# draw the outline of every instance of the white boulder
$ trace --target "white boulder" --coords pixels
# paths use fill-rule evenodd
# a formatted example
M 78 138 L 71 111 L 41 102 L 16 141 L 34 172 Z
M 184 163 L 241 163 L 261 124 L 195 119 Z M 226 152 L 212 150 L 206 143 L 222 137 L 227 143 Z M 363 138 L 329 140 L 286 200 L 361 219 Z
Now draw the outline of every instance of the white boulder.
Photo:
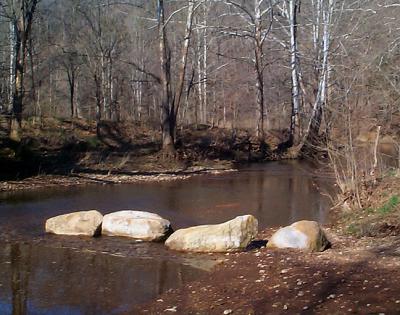
M 70 213 L 53 217 L 48 219 L 45 224 L 45 228 L 46 232 L 55 234 L 68 235 L 78 235 L 95 236 L 100 232 L 100 228 L 102 223 L 103 217 L 101 213 L 95 210 L 91 210 L 87 211 L 82 211 Z
M 244 215 L 221 224 L 197 226 L 179 230 L 173 233 L 167 240 L 165 244 L 168 248 L 180 251 L 203 252 L 223 252 L 236 251 L 245 249 L 248 245 L 256 236 L 258 232 L 258 221 L 253 215 Z
M 267 247 L 272 248 L 291 248 L 300 249 L 308 251 L 321 251 L 325 250 L 329 246 L 329 242 L 324 232 L 318 223 L 314 221 L 307 221 L 303 220 L 292 224 L 292 225 L 284 227 L 280 229 L 272 235 L 271 239 L 267 242 Z
M 148 212 L 124 210 L 105 215 L 103 219 L 102 230 L 102 235 L 127 237 L 143 241 L 158 241 L 166 237 L 168 233 L 171 229 L 171 225 L 169 221 L 156 214 Z

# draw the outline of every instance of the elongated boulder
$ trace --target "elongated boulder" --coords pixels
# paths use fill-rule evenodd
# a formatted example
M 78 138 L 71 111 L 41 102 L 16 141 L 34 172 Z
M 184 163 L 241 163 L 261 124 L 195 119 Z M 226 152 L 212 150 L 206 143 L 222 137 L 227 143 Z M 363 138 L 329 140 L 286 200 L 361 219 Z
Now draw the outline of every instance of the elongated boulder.
M 272 235 L 271 239 L 267 242 L 267 247 L 274 248 L 292 248 L 304 250 L 309 251 L 323 251 L 329 246 L 329 242 L 324 232 L 318 223 L 314 221 L 306 221 L 302 221 L 296 222 L 289 226 L 280 229 Z
M 223 252 L 236 251 L 245 249 L 248 245 L 256 236 L 258 232 L 258 221 L 253 215 L 244 215 L 221 224 L 197 226 L 179 230 L 172 234 L 167 240 L 165 244 L 170 249 L 181 251 L 200 252 Z
M 46 232 L 55 234 L 68 235 L 78 235 L 95 236 L 100 233 L 103 217 L 101 213 L 95 210 L 90 210 L 88 211 L 82 211 L 70 213 L 53 217 L 48 219 L 45 224 L 45 228 Z
M 108 214 L 104 216 L 102 227 L 102 235 L 127 237 L 143 241 L 159 241 L 166 237 L 171 229 L 171 225 L 169 221 L 156 214 L 147 212 L 125 210 L 127 211 L 120 211 Z

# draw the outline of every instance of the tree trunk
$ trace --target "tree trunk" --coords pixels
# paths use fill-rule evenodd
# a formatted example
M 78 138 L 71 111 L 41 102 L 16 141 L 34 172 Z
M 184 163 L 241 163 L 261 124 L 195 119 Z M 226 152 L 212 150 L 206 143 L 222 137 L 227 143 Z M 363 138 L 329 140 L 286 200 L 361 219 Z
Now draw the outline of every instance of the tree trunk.
M 95 92 L 96 96 L 96 119 L 97 125 L 98 125 L 102 118 L 102 109 L 101 90 L 101 84 L 99 76 L 96 74 L 94 74 L 94 79 L 96 90 Z
M 207 47 L 207 19 L 208 9 L 205 3 L 203 6 L 204 8 L 202 20 L 198 19 L 197 24 L 203 27 L 197 29 L 197 61 L 198 83 L 198 112 L 197 116 L 200 123 L 207 124 L 207 88 L 208 90 L 207 77 L 208 50 Z
M 71 117 L 72 119 L 77 117 L 77 111 L 75 101 L 75 72 L 73 68 L 69 69 L 67 69 L 67 74 L 69 87 L 70 97 L 70 103 Z
M 106 64 L 106 58 L 103 51 L 102 51 L 101 56 L 101 87 L 103 102 L 103 115 L 105 119 L 109 119 L 110 107 L 108 95 L 107 82 L 108 81 L 107 70 L 108 66 Z
M 297 144 L 299 140 L 299 119 L 300 99 L 299 76 L 299 60 L 297 50 L 297 11 L 298 7 L 297 0 L 289 0 L 289 12 L 290 38 L 290 52 L 291 62 L 290 66 L 291 68 L 292 90 L 292 111 L 291 115 L 290 136 L 290 140 L 289 138 L 290 145 Z
M 202 50 L 201 41 L 202 43 L 201 29 L 197 28 L 197 63 L 198 85 L 198 105 L 196 109 L 196 125 L 199 123 L 205 123 L 203 120 L 204 105 L 203 96 L 203 86 L 202 82 L 203 78 L 202 64 L 201 60 Z M 200 24 L 200 22 L 198 19 L 196 24 Z
M 254 44 L 255 54 L 254 70 L 256 81 L 256 101 L 258 110 L 257 111 L 257 120 L 256 133 L 258 140 L 260 144 L 260 148 L 263 155 L 265 152 L 265 141 L 264 118 L 265 114 L 264 101 L 264 91 L 263 68 L 263 53 L 262 30 L 261 9 L 259 0 L 255 0 L 255 40 Z
M 189 0 L 188 7 L 186 26 L 182 51 L 181 61 L 180 65 L 178 82 L 177 89 L 175 94 L 174 105 L 174 113 L 175 117 L 177 117 L 183 90 L 185 77 L 187 62 L 188 51 L 189 47 L 192 29 L 192 25 L 195 0 Z
M 162 146 L 163 150 L 167 156 L 175 154 L 174 137 L 175 125 L 174 112 L 172 106 L 170 80 L 170 62 L 168 54 L 167 42 L 165 26 L 164 7 L 164 0 L 158 0 L 158 12 L 159 14 L 158 19 L 159 41 L 159 54 L 161 69 L 161 82 L 162 88 L 161 107 L 162 113 L 161 118 L 162 140 Z
M 20 132 L 22 125 L 22 112 L 23 100 L 24 88 L 23 84 L 24 76 L 24 69 L 26 53 L 26 32 L 21 30 L 16 33 L 16 51 L 15 74 L 15 83 L 13 97 L 13 103 L 11 116 L 10 127 L 10 139 L 16 141 L 20 141 Z
M 9 79 L 9 90 L 8 97 L 9 95 L 8 106 L 8 112 L 12 113 L 13 105 L 13 101 L 15 88 L 16 72 L 15 74 L 16 68 L 16 61 L 17 39 L 17 31 L 15 23 L 11 20 L 9 23 L 9 29 L 10 35 L 9 33 L 10 43 L 10 58 Z
M 318 57 L 321 55 L 318 50 L 315 57 L 318 61 L 320 69 L 318 73 L 318 87 L 316 96 L 308 126 L 302 142 L 302 151 L 306 148 L 312 148 L 317 144 L 324 111 L 327 101 L 327 93 L 331 68 L 329 64 L 329 57 L 331 41 L 331 24 L 334 4 L 335 0 L 329 0 L 327 3 L 317 2 L 317 9 L 321 11 L 323 27 L 322 42 L 322 58 Z M 320 12 L 317 12 L 317 16 L 320 17 Z M 319 37 L 315 35 L 314 40 Z M 319 59 L 323 59 L 320 62 Z
M 107 73 L 108 75 L 107 79 L 108 85 L 107 90 L 109 102 L 109 118 L 114 121 L 116 114 L 115 103 L 114 94 L 113 73 L 113 55 L 112 57 L 113 52 L 111 51 L 108 57 L 108 69 Z
M 24 76 L 25 64 L 27 53 L 27 41 L 30 35 L 34 14 L 38 0 L 32 0 L 26 1 L 26 0 L 19 3 L 21 11 L 17 17 L 15 10 L 11 20 L 13 27 L 15 38 L 15 70 L 11 72 L 11 77 L 15 72 L 15 83 L 14 88 L 12 91 L 12 110 L 10 116 L 10 125 L 9 136 L 11 140 L 20 141 L 20 134 L 22 122 L 23 101 L 24 93 Z
M 202 73 L 203 80 L 202 85 L 203 83 L 203 89 L 202 87 L 203 95 L 203 120 L 206 125 L 208 122 L 207 118 L 208 98 L 208 90 L 207 66 L 208 60 L 207 38 L 207 19 L 208 9 L 206 5 L 204 6 L 203 17 L 203 23 L 204 27 L 203 32 L 203 75 Z

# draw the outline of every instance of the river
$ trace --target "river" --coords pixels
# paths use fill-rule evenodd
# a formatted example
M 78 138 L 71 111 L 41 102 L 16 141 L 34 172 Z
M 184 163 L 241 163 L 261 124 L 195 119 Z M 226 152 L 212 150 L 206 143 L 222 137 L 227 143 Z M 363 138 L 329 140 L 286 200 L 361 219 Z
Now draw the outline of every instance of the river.
M 199 175 L 186 180 L 156 183 L 81 186 L 72 188 L 60 188 L 0 194 L 0 314 L 120 314 L 128 311 L 133 305 L 153 299 L 160 293 L 198 278 L 216 264 L 221 255 L 194 255 L 175 253 L 166 250 L 162 244 L 137 243 L 129 239 L 105 237 L 93 238 L 46 235 L 43 230 L 45 220 L 49 217 L 77 210 L 97 209 L 104 214 L 119 210 L 143 210 L 157 213 L 171 221 L 174 229 L 195 225 L 220 223 L 243 214 L 252 214 L 258 218 L 261 228 L 285 225 L 301 219 L 311 219 L 325 224 L 330 200 L 324 193 L 332 189 L 332 179 L 321 171 L 315 172 L 313 167 L 306 163 L 293 161 L 250 165 L 236 172 L 219 175 Z

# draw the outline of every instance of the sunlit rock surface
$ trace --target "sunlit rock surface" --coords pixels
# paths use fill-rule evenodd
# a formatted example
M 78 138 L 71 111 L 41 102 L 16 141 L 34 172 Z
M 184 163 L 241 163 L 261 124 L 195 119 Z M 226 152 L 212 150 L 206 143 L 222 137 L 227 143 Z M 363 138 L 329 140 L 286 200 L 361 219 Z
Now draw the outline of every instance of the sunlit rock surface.
M 108 214 L 104 216 L 102 227 L 102 235 L 128 237 L 143 241 L 157 241 L 165 238 L 171 229 L 171 225 L 169 221 L 156 214 L 147 212 L 125 210 L 127 211 L 120 211 Z
M 329 242 L 324 232 L 318 223 L 314 221 L 300 221 L 294 223 L 291 225 L 280 229 L 272 235 L 271 239 L 267 242 L 267 247 L 274 248 L 292 248 L 305 250 L 310 251 L 321 251 L 325 250 L 329 246 Z
M 91 210 L 89 211 L 83 211 L 75 212 L 57 216 L 51 218 L 46 221 L 45 228 L 46 232 L 55 234 L 68 235 L 79 235 L 94 236 L 99 233 L 103 218 L 103 215 L 99 212 L 95 210 Z
M 213 225 L 203 225 L 179 230 L 172 234 L 167 240 L 165 244 L 168 248 L 181 251 L 204 252 L 220 252 L 237 251 L 246 248 L 250 242 L 254 239 L 258 232 L 258 221 L 253 215 L 245 215 L 243 216 L 239 216 L 234 219 L 221 224 Z

